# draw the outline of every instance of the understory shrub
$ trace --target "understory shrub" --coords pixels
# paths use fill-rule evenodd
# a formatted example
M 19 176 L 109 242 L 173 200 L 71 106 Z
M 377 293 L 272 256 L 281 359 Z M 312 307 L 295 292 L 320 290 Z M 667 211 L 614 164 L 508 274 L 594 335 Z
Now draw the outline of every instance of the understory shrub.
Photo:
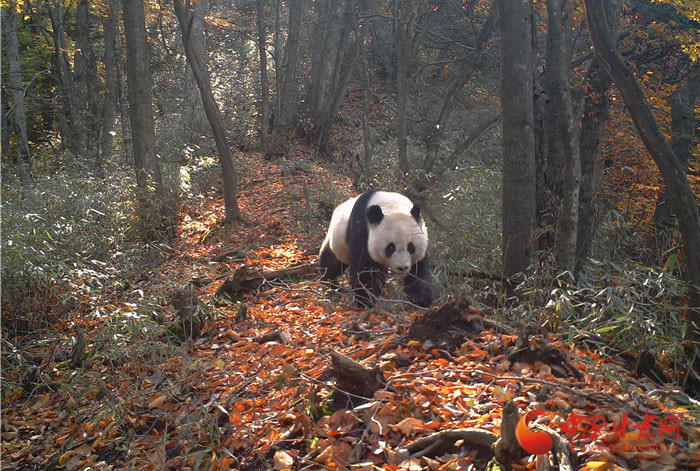
M 682 339 L 686 336 L 688 323 L 685 317 L 687 284 L 669 272 L 660 268 L 644 266 L 633 262 L 592 261 L 574 281 L 568 272 L 559 271 L 551 257 L 542 257 L 532 268 L 516 289 L 519 304 L 508 310 L 507 315 L 514 320 L 537 324 L 564 335 L 570 341 L 585 341 L 590 344 L 595 344 L 601 353 L 629 353 L 635 355 L 645 351 L 664 361 L 676 375 L 685 370 L 684 347 Z
M 133 170 L 125 164 L 110 163 L 106 170 L 107 178 L 97 179 L 78 162 L 68 160 L 60 171 L 45 175 L 35 175 L 35 190 L 22 192 L 17 181 L 3 181 L 2 228 L 2 303 L 4 328 L 19 333 L 50 326 L 57 318 L 70 312 L 85 311 L 94 308 L 96 298 L 125 273 L 132 273 L 145 262 L 159 257 L 163 248 L 157 243 L 145 244 L 138 231 L 139 226 L 147 224 L 148 213 L 136 211 Z

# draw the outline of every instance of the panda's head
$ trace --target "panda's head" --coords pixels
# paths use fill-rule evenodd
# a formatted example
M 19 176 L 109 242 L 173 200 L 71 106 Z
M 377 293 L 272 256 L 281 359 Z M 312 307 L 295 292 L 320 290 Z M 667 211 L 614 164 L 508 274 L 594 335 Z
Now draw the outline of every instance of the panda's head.
M 400 211 L 389 211 L 385 213 L 379 205 L 368 206 L 366 214 L 369 225 L 368 250 L 371 258 L 376 262 L 388 267 L 399 276 L 406 276 L 413 265 L 425 257 L 428 245 L 428 238 L 426 229 L 420 214 L 420 207 L 414 204 L 410 212 Z

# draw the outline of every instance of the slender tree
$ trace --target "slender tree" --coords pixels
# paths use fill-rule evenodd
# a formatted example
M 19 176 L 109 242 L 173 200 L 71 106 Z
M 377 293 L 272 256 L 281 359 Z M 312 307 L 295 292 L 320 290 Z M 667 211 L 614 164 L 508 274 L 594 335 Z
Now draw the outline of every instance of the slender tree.
M 563 165 L 564 181 L 561 189 L 562 199 L 556 242 L 556 257 L 560 267 L 573 273 L 575 267 L 578 220 L 579 193 L 581 174 L 578 136 L 576 132 L 576 119 L 573 109 L 569 77 L 572 39 L 571 34 L 572 28 L 569 8 L 566 0 L 547 0 L 548 21 L 547 36 L 547 63 L 546 80 L 550 105 L 546 123 L 548 130 L 548 160 L 556 161 Z
M 317 18 L 314 28 L 312 47 L 312 60 L 311 83 L 307 100 L 314 114 L 319 107 L 327 85 L 330 72 L 331 62 L 323 59 L 329 56 L 328 50 L 337 49 L 338 37 L 340 30 L 336 26 L 342 13 L 343 1 L 332 3 L 328 0 L 320 0 L 314 3 L 314 10 Z
M 181 0 L 173 0 L 176 15 L 181 29 L 186 56 L 201 94 L 205 111 L 213 132 L 223 176 L 226 219 L 230 221 L 241 220 L 241 214 L 238 206 L 237 193 L 238 189 L 237 174 L 233 164 L 233 158 L 227 142 L 222 118 L 211 88 L 206 55 L 202 56 L 200 50 L 194 46 L 190 28 L 193 14 L 188 3 L 184 6 Z
M 267 150 L 269 138 L 269 92 L 267 56 L 266 45 L 266 38 L 265 15 L 264 0 L 256 0 L 257 23 L 259 60 L 260 68 L 260 105 L 259 110 L 261 118 L 260 129 L 259 133 L 261 145 L 264 151 Z
M 51 65 L 52 73 L 56 86 L 55 90 L 58 92 L 58 97 L 52 98 L 52 103 L 57 121 L 61 140 L 61 149 L 70 149 L 71 135 L 68 120 L 67 109 L 64 104 L 64 100 L 63 81 L 61 75 L 60 50 L 57 46 L 56 36 L 53 31 L 46 31 L 45 35 L 47 43 L 52 50 Z M 51 18 L 51 7 L 50 2 L 46 2 L 46 15 Z M 36 12 L 43 16 L 44 12 L 39 13 L 38 8 Z
M 94 171 L 99 175 L 103 175 L 103 164 L 100 160 L 99 145 L 99 122 L 97 118 L 100 114 L 98 99 L 99 95 L 98 90 L 97 63 L 93 48 L 91 30 L 92 16 L 90 12 L 90 2 L 86 0 L 79 0 L 77 7 L 77 34 L 76 43 L 78 48 L 74 57 L 74 85 L 76 89 L 76 99 L 79 123 L 77 131 L 85 133 L 86 137 L 83 157 L 89 161 Z
M 163 192 L 160 167 L 155 147 L 155 135 L 152 105 L 152 79 L 148 43 L 145 24 L 145 13 L 143 0 L 122 0 L 124 24 L 124 29 L 126 40 L 127 75 L 129 110 L 137 183 L 142 190 L 153 187 L 159 195 Z
M 112 154 L 114 124 L 116 116 L 118 85 L 117 59 L 116 55 L 117 49 L 118 18 L 119 6 L 118 0 L 109 0 L 108 5 L 108 14 L 103 18 L 104 40 L 104 56 L 103 56 L 105 75 L 105 84 L 103 108 L 102 131 L 99 162 L 103 163 L 110 159 Z
M 576 270 L 581 269 L 590 253 L 593 239 L 598 222 L 598 206 L 596 198 L 596 184 L 601 152 L 601 139 L 604 125 L 608 117 L 609 100 L 608 93 L 612 84 L 612 80 L 601 64 L 600 56 L 594 55 L 585 78 L 587 93 L 584 100 L 579 143 L 581 166 L 581 181 L 579 199 L 579 219 L 577 241 Z M 621 1 L 611 1 L 606 3 L 608 10 L 608 17 L 615 36 L 617 35 L 621 5 Z
M 419 194 L 436 183 L 447 168 L 454 164 L 455 159 L 465 152 L 472 144 L 480 136 L 497 121 L 498 117 L 492 117 L 478 124 L 475 132 L 470 133 L 467 138 L 458 145 L 456 150 L 446 158 L 440 159 L 439 152 L 444 139 L 451 115 L 457 105 L 459 94 L 473 76 L 479 64 L 485 48 L 489 41 L 496 27 L 498 14 L 498 5 L 493 3 L 488 15 L 481 28 L 476 34 L 476 41 L 474 49 L 455 66 L 456 72 L 448 84 L 444 99 L 437 117 L 432 125 L 427 147 L 420 174 L 411 182 L 414 188 Z
M 281 0 L 272 0 L 273 6 L 273 52 L 275 80 L 275 85 L 278 91 L 282 80 L 282 55 L 283 57 L 281 42 L 280 38 L 281 34 Z M 276 95 L 274 102 L 274 115 L 281 115 L 281 102 Z
M 691 283 L 689 319 L 691 324 L 689 331 L 694 338 L 700 337 L 700 220 L 696 204 L 696 199 L 688 183 L 684 169 L 670 144 L 662 134 L 647 102 L 643 91 L 629 67 L 616 49 L 608 18 L 603 3 L 595 0 L 585 0 L 588 23 L 595 49 L 620 93 L 640 135 L 661 173 L 677 216 L 685 250 L 688 278 Z
M 359 66 L 362 85 L 362 103 L 361 112 L 363 145 L 363 156 L 360 167 L 362 183 L 369 184 L 371 176 L 370 173 L 373 149 L 371 141 L 371 132 L 368 121 L 369 109 L 369 67 L 366 47 L 360 47 L 361 57 Z M 363 45 L 366 41 L 368 36 L 368 27 L 362 24 L 358 33 L 362 39 Z
M 18 173 L 23 187 L 32 187 L 30 151 L 28 143 L 24 97 L 24 88 L 22 82 L 22 75 L 19 54 L 18 29 L 18 15 L 14 2 L 10 2 L 8 8 L 2 8 L 2 23 L 5 40 L 5 48 L 8 67 L 7 74 L 7 81 L 5 85 L 8 89 L 12 99 L 11 112 L 11 119 L 16 132 L 16 145 Z
M 297 76 L 299 65 L 299 48 L 302 25 L 301 21 L 303 4 L 303 0 L 292 0 L 288 1 L 289 13 L 287 33 L 287 39 L 284 50 L 283 58 L 280 64 L 281 70 L 277 85 L 276 106 L 273 131 L 273 144 L 275 148 L 279 148 L 288 127 L 290 119 L 295 112 L 294 106 L 298 92 L 298 81 Z
M 62 104 L 60 121 L 63 140 L 73 155 L 82 157 L 85 141 L 85 133 L 79 132 L 75 129 L 75 123 L 79 123 L 76 100 L 76 96 L 70 59 L 67 52 L 68 51 L 64 29 L 63 6 L 61 1 L 52 0 L 46 3 L 51 21 L 54 47 L 55 74 L 57 78 L 60 99 Z
M 501 67 L 501 102 L 503 125 L 502 243 L 503 257 L 503 274 L 507 278 L 525 270 L 529 265 L 533 247 L 532 236 L 535 219 L 535 170 L 533 122 L 531 24 L 532 7 L 530 0 L 499 0 L 502 62 Z
M 696 66 L 694 71 L 690 74 L 688 80 L 675 91 L 670 98 L 671 118 L 671 124 L 674 135 L 670 140 L 671 147 L 685 169 L 687 169 L 690 161 L 694 144 L 697 124 L 695 117 L 695 104 L 700 96 L 700 67 Z M 668 187 L 665 187 L 658 198 L 653 219 L 654 224 L 653 251 L 659 262 L 663 263 L 661 257 L 671 249 L 673 237 L 676 226 L 676 217 L 671 205 Z
M 409 175 L 410 169 L 407 151 L 407 109 L 409 90 L 410 70 L 410 63 L 413 57 L 413 51 L 415 30 L 418 17 L 418 5 L 415 1 L 409 2 L 401 2 L 397 0 L 393 3 L 394 13 L 393 11 L 396 49 L 396 61 L 397 75 L 396 82 L 397 104 L 397 120 L 396 118 L 399 173 L 398 186 L 402 187 Z
M 320 0 L 316 5 L 317 20 L 312 48 L 312 60 L 311 85 L 308 96 L 311 112 L 311 119 L 313 126 L 309 140 L 317 146 L 321 153 L 328 154 L 328 142 L 332 125 L 344 97 L 351 82 L 349 78 L 359 57 L 360 42 L 354 26 L 356 19 L 352 0 Z
M 202 105 L 197 83 L 189 61 L 186 61 L 185 68 L 184 93 L 182 104 L 182 121 L 184 132 L 184 138 L 185 142 L 190 142 L 194 138 L 195 122 L 201 120 Z M 191 22 L 190 35 L 192 39 L 193 46 L 201 57 L 206 57 L 206 44 L 204 32 L 205 26 L 205 19 L 208 12 L 208 0 L 199 0 L 193 6 L 194 9 Z
M 0 137 L 1 141 L 0 144 L 0 148 L 3 158 L 10 158 L 10 147 L 9 124 L 9 116 L 8 97 L 5 92 L 5 90 L 2 90 L 0 96 L 0 116 L 1 120 Z M 9 166 L 2 166 L 3 176 L 9 172 L 10 168 Z
M 133 141 L 131 135 L 131 126 L 129 114 L 127 83 L 125 69 L 125 63 L 121 39 L 121 35 L 118 34 L 115 42 L 116 52 L 117 90 L 119 109 L 122 148 L 126 162 L 130 164 L 135 164 L 133 145 Z

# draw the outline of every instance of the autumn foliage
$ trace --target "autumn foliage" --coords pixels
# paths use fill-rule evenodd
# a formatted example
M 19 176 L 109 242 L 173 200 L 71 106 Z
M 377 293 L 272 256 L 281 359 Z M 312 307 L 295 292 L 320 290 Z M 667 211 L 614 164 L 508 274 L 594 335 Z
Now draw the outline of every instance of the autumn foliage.
M 78 25 L 92 38 L 96 97 L 104 98 L 103 23 L 115 9 L 111 1 L 26 1 L 2 2 L 3 11 L 17 13 L 23 93 L 33 188 L 13 176 L 21 143 L 14 125 L 3 121 L 1 470 L 269 470 L 345 469 L 354 471 L 486 469 L 496 456 L 502 469 L 683 470 L 700 469 L 700 414 L 697 345 L 690 337 L 685 255 L 673 220 L 670 245 L 658 250 L 654 217 L 664 183 L 616 89 L 611 88 L 596 177 L 594 247 L 576 274 L 560 269 L 544 243 L 520 273 L 504 281 L 501 262 L 502 114 L 496 80 L 500 63 L 494 1 L 217 1 L 205 19 L 209 96 L 222 112 L 220 142 L 232 148 L 241 218 L 226 218 L 222 177 L 199 101 L 188 96 L 183 35 L 170 2 L 144 2 L 152 69 L 158 158 L 162 164 L 164 197 L 154 205 L 138 191 L 125 137 L 114 131 L 114 149 L 98 169 L 70 143 L 59 119 L 95 126 L 87 104 L 73 117 L 60 115 L 70 103 L 58 73 L 73 73 L 80 56 Z M 375 186 L 403 191 L 425 203 L 437 297 L 434 309 L 423 311 L 400 297 L 400 283 L 390 280 L 381 303 L 371 310 L 355 308 L 345 279 L 338 286 L 322 283 L 316 269 L 319 246 L 335 205 Z M 616 46 L 631 67 L 667 140 L 675 138 L 671 102 L 681 86 L 698 71 L 700 4 L 697 0 L 624 0 Z M 571 59 L 572 104 L 578 114 L 590 89 L 585 77 L 593 55 L 582 2 L 568 2 L 575 53 Z M 548 434 L 547 453 L 532 457 L 508 436 L 523 415 L 521 433 Z M 543 59 L 548 5 L 533 0 L 535 61 Z M 696 137 L 689 150 L 688 181 L 696 196 L 700 194 L 700 162 Z M 545 239 L 557 231 L 555 218 L 545 218 L 534 237 Z M 52 22 L 62 13 L 67 38 L 62 45 Z M 338 67 L 321 78 L 310 64 L 330 65 L 331 57 Z M 260 42 L 269 82 L 261 94 Z M 313 83 L 321 83 L 325 94 L 311 107 Z M 120 133 L 126 131 L 127 105 L 119 113 Z M 91 26 L 79 23 L 78 6 Z M 3 100 L 12 91 L 3 80 Z M 287 34 L 296 22 L 303 30 Z

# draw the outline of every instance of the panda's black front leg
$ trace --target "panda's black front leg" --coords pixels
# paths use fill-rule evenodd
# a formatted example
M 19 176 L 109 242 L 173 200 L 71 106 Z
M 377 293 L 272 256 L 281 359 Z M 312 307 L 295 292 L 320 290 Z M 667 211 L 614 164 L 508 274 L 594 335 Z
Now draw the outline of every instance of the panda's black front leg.
M 382 293 L 386 277 L 386 268 L 378 264 L 371 259 L 367 253 L 363 252 L 361 254 L 351 255 L 350 272 L 350 281 L 354 298 L 357 305 L 364 307 L 371 307 L 375 305 L 377 300 Z
M 342 274 L 346 267 L 335 255 L 331 249 L 327 239 L 323 244 L 319 258 L 319 263 L 323 281 L 334 281 Z
M 423 259 L 416 263 L 411 269 L 409 273 L 404 279 L 404 291 L 411 302 L 422 307 L 427 307 L 431 305 L 433 300 L 432 283 L 432 277 L 427 254 Z

